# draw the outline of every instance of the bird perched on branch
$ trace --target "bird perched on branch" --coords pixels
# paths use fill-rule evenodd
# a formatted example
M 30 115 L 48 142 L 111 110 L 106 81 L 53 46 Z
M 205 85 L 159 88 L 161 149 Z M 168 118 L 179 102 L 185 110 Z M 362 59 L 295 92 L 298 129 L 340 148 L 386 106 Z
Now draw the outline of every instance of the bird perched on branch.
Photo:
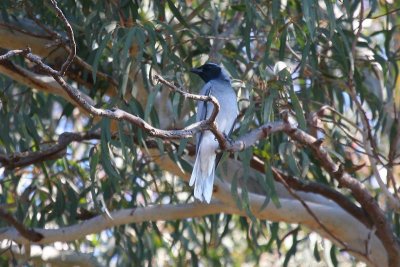
M 214 96 L 218 101 L 220 106 L 220 110 L 215 120 L 218 130 L 228 137 L 232 131 L 238 112 L 236 95 L 231 85 L 231 82 L 228 73 L 220 66 L 213 63 L 207 63 L 190 71 L 200 76 L 205 83 L 200 92 L 201 95 Z M 222 155 L 217 155 L 216 151 L 219 146 L 218 142 L 210 130 L 196 134 L 196 159 L 189 184 L 190 186 L 194 186 L 194 196 L 201 201 L 210 202 L 213 190 L 215 170 Z M 196 121 L 200 121 L 208 119 L 211 115 L 213 110 L 213 104 L 209 102 L 198 101 L 197 110 Z

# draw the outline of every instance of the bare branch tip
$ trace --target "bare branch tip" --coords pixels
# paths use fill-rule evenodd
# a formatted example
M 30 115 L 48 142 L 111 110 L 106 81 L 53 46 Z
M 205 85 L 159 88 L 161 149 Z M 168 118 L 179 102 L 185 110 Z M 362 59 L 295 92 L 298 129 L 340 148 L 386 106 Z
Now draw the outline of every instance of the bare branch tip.
M 317 147 L 320 147 L 324 141 L 324 139 L 322 138 L 320 138 L 316 140 L 313 144 L 314 145 Z

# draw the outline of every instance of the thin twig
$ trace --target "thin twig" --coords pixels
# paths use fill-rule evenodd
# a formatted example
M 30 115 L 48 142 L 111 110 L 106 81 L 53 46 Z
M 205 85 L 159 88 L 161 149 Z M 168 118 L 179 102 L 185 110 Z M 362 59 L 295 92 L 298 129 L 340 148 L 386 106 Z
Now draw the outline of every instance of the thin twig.
M 400 11 L 400 8 L 396 8 L 394 9 L 389 11 L 383 14 L 377 15 L 370 18 L 371 19 L 376 19 L 381 17 L 386 16 L 390 14 L 395 13 L 399 11 Z
M 66 28 L 70 44 L 70 49 L 69 54 L 67 59 L 63 64 L 59 72 L 60 76 L 64 76 L 67 70 L 76 56 L 76 45 L 72 28 L 70 24 L 59 7 L 58 6 L 56 1 L 54 0 L 50 0 L 53 6 L 56 11 L 57 15 L 63 22 Z
M 11 50 L 6 53 L 7 54 L 0 55 L 0 61 L 4 61 L 4 60 L 8 59 L 17 55 L 27 55 L 25 54 L 30 53 L 30 49 L 26 49 L 22 50 Z
M 284 178 L 277 172 L 274 173 L 278 179 L 284 186 L 288 191 L 290 195 L 291 195 L 301 203 L 302 205 L 310 215 L 325 232 L 334 240 L 340 244 L 343 248 L 347 248 L 349 246 L 337 237 L 328 229 L 326 227 L 315 214 L 310 208 L 304 201 L 304 200 L 299 197 L 291 188 L 286 182 Z M 365 256 L 365 257 L 369 258 L 366 256 Z
M 180 93 L 183 97 L 196 100 L 205 101 L 210 101 L 213 105 L 213 109 L 212 113 L 206 122 L 209 126 L 209 130 L 214 134 L 216 138 L 219 143 L 221 150 L 226 150 L 228 146 L 228 142 L 224 136 L 217 128 L 215 121 L 220 109 L 220 106 L 218 101 L 214 96 L 210 95 L 211 96 L 199 95 L 191 94 L 186 91 L 180 89 L 173 84 L 167 81 L 159 75 L 155 73 L 154 77 L 156 80 L 165 85 L 173 91 Z

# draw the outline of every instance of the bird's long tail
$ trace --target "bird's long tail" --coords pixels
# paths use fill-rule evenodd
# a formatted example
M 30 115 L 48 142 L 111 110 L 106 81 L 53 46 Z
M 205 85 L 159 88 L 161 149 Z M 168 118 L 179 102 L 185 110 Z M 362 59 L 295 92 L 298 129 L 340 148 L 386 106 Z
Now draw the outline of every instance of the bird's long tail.
M 210 203 L 213 191 L 213 186 L 215 174 L 215 161 L 216 155 L 214 146 L 200 146 L 197 154 L 196 159 L 191 177 L 189 184 L 190 186 L 194 186 L 194 196 L 201 201 L 205 201 L 208 203 Z

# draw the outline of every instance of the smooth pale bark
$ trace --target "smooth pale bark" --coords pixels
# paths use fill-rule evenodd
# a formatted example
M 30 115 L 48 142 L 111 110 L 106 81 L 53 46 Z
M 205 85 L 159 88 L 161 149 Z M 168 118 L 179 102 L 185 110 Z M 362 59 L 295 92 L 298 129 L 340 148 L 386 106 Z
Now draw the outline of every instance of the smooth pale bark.
M 332 234 L 347 245 L 348 252 L 358 259 L 367 263 L 372 266 L 388 266 L 388 259 L 386 251 L 376 234 L 374 229 L 369 229 L 362 223 L 335 203 L 328 199 L 320 195 L 312 193 L 296 192 L 300 196 L 317 217 Z M 286 189 L 275 183 L 281 206 L 279 209 L 271 202 L 261 212 L 260 209 L 265 200 L 265 196 L 251 193 L 249 195 L 251 209 L 257 218 L 278 222 L 297 223 L 307 226 L 310 230 L 318 232 L 322 236 L 330 240 L 340 247 L 343 247 L 323 230 L 314 218 L 309 213 L 300 202 L 289 195 Z M 235 206 L 235 202 L 230 191 L 230 183 L 224 181 L 230 181 L 237 171 L 241 169 L 241 163 L 228 158 L 226 172 L 220 171 L 223 180 L 216 178 L 215 181 L 216 189 L 212 197 L 227 204 Z M 163 169 L 175 175 L 182 177 L 187 181 L 191 175 L 184 172 L 166 155 L 160 156 L 158 150 L 147 150 L 153 157 L 154 161 Z M 368 254 L 368 259 L 359 253 Z
M 96 233 L 115 226 L 132 223 L 138 223 L 152 221 L 160 221 L 190 218 L 219 213 L 246 215 L 244 211 L 240 210 L 235 206 L 230 205 L 232 201 L 229 194 L 221 190 L 217 197 L 225 201 L 229 201 L 229 204 L 222 202 L 213 202 L 209 204 L 193 203 L 187 204 L 165 205 L 157 205 L 132 209 L 125 209 L 117 211 L 111 213 L 112 220 L 105 215 L 101 215 L 76 225 L 54 229 L 33 229 L 41 234 L 45 237 L 35 244 L 49 244 L 57 241 L 66 242 L 77 240 L 89 234 Z M 316 204 L 311 202 L 306 202 L 324 225 L 336 236 L 346 243 L 350 251 L 348 251 L 360 260 L 368 262 L 370 265 L 381 266 L 387 266 L 387 259 L 385 251 L 381 243 L 373 233 L 353 217 L 346 212 L 339 208 Z M 298 223 L 305 225 L 325 237 L 329 238 L 305 209 L 299 201 L 291 199 L 280 199 L 281 208 L 276 207 L 272 202 L 268 204 L 266 208 L 262 210 L 259 210 L 264 201 L 264 197 L 252 194 L 250 194 L 250 201 L 251 207 L 256 217 L 262 219 L 279 222 Z M 13 228 L 4 228 L 0 230 L 0 240 L 9 239 L 21 244 L 31 244 L 33 243 L 23 237 Z M 367 245 L 369 249 L 369 261 L 353 251 L 357 251 L 364 252 Z

